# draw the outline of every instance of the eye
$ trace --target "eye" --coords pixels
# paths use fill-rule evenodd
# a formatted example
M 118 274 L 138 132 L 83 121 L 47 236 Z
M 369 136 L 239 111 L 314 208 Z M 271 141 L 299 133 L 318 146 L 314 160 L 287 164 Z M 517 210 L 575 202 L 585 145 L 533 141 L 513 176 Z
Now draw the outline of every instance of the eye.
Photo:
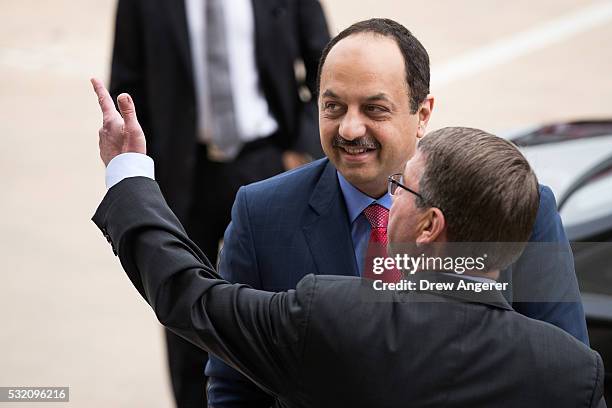
M 332 118 L 338 117 L 338 116 L 342 115 L 345 109 L 344 105 L 341 104 L 337 102 L 331 101 L 326 101 L 328 102 L 324 102 L 322 111 L 329 117 Z
M 376 114 L 384 113 L 388 112 L 388 109 L 382 106 L 378 105 L 367 105 L 365 108 L 366 112 Z
M 337 111 L 339 109 L 339 105 L 337 103 L 333 102 L 326 102 L 324 105 L 325 110 L 331 112 Z

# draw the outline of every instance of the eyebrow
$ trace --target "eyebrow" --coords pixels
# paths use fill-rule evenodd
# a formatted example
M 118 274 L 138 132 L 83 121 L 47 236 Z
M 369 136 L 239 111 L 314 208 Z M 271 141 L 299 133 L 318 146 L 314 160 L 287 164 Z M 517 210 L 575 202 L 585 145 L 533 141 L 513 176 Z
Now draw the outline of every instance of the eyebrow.
M 322 94 L 322 97 L 339 98 L 334 92 L 328 89 Z
M 381 100 L 388 101 L 386 102 L 392 103 L 391 99 L 389 97 L 386 93 L 382 92 L 368 97 L 365 100 L 369 102 Z M 328 89 L 323 92 L 322 97 L 339 98 L 339 96 L 331 90 Z
M 391 100 L 387 94 L 383 93 L 380 93 L 373 95 L 366 98 L 366 101 L 373 101 L 382 100 L 392 103 Z

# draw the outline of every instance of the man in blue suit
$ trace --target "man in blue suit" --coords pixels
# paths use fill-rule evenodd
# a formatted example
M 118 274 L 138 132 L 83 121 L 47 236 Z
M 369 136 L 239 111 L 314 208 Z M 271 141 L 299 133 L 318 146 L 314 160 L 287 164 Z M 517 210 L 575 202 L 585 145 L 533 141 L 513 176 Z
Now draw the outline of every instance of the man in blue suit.
M 323 52 L 319 67 L 319 125 L 322 146 L 327 158 L 268 180 L 243 187 L 238 193 L 232 211 L 232 221 L 225 234 L 218 270 L 225 279 L 269 291 L 291 290 L 308 273 L 328 275 L 364 275 L 364 257 L 371 239 L 372 227 L 366 209 L 373 207 L 388 210 L 392 201 L 386 190 L 388 176 L 399 172 L 414 152 L 417 140 L 423 136 L 435 102 L 429 92 L 429 60 L 426 50 L 406 28 L 391 20 L 373 19 L 354 24 L 334 38 Z M 553 242 L 558 248 L 567 249 L 533 267 L 534 259 L 525 254 L 501 278 L 514 283 L 512 292 L 506 293 L 516 310 L 530 317 L 552 323 L 588 344 L 586 326 L 569 246 L 557 211 L 554 196 L 548 187 L 540 186 L 540 204 L 531 242 Z M 207 366 L 209 407 L 268 407 L 274 403 L 271 397 L 214 357 Z

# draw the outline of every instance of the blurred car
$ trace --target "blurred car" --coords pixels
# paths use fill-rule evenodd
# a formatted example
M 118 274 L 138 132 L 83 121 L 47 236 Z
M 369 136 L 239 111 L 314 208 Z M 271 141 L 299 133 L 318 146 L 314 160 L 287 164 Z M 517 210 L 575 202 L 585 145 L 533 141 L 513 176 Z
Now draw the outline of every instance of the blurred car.
M 545 125 L 515 132 L 504 136 L 517 145 L 532 165 L 541 183 L 550 186 L 557 199 L 558 208 L 574 253 L 576 271 L 586 315 L 591 347 L 599 352 L 603 358 L 606 372 L 606 399 L 612 402 L 612 173 L 612 120 L 586 120 Z

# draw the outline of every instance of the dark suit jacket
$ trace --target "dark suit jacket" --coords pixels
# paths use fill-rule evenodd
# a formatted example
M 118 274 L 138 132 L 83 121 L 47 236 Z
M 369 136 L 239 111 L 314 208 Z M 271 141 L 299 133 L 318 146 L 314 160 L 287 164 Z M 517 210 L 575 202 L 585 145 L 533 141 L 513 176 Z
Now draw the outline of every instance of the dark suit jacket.
M 220 278 L 202 253 L 188 238 L 179 222 L 166 205 L 156 183 L 147 178 L 130 178 L 110 189 L 93 218 L 117 251 L 123 267 L 139 292 L 152 306 L 160 322 L 182 336 L 220 357 L 277 398 L 278 407 L 397 407 L 401 406 L 488 407 L 593 407 L 602 402 L 603 366 L 599 355 L 563 331 L 549 324 L 531 319 L 514 312 L 499 292 L 467 293 L 409 292 L 387 293 L 375 299 L 369 282 L 353 277 L 308 275 L 298 283 L 296 290 L 276 293 L 255 290 L 241 284 L 230 284 Z M 435 273 L 422 275 L 428 279 L 451 282 L 462 278 Z
M 157 179 L 172 209 L 183 221 L 191 202 L 196 148 L 196 101 L 184 0 L 118 0 L 111 75 L 110 92 L 114 100 L 122 92 L 131 93 L 136 105 L 140 122 L 147 136 L 148 154 L 155 159 Z M 317 109 L 315 100 L 301 102 L 298 92 L 303 84 L 314 94 L 316 74 L 319 57 L 329 38 L 326 22 L 318 0 L 253 0 L 256 60 L 261 85 L 272 114 L 279 124 L 279 131 L 275 141 L 282 148 L 309 152 L 315 157 L 322 156 L 318 135 Z M 302 60 L 306 69 L 306 76 L 302 85 L 296 78 L 294 65 L 297 60 Z
M 227 281 L 245 283 L 255 288 L 270 291 L 292 290 L 304 276 L 310 273 L 325 275 L 358 275 L 347 212 L 334 167 L 326 158 L 297 170 L 242 188 L 237 195 L 232 213 L 232 222 L 226 232 L 218 270 Z M 525 254 L 508 270 L 503 272 L 503 280 L 513 283 L 513 291 L 504 294 L 507 298 L 521 300 L 512 304 L 515 310 L 527 316 L 552 323 L 588 344 L 584 314 L 580 300 L 571 253 L 556 207 L 554 196 L 548 187 L 540 186 L 541 200 L 531 242 L 555 242 L 562 248 L 567 248 L 567 252 L 537 254 Z M 230 406 L 234 401 L 234 395 L 240 395 L 240 400 L 250 400 L 249 406 L 269 406 L 271 402 L 242 377 L 211 355 L 206 372 L 209 377 L 212 400 L 216 399 L 220 406 Z M 217 389 L 222 396 L 222 401 L 215 393 Z

